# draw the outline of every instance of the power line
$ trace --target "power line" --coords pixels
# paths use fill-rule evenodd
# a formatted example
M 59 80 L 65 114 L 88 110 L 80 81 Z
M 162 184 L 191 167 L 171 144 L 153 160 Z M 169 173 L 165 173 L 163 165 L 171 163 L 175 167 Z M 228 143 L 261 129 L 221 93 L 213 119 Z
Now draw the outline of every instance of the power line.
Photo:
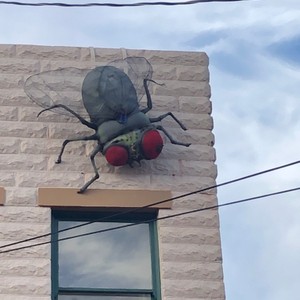
M 46 242 L 42 242 L 30 245 L 15 248 L 2 251 L 0 251 L 0 254 L 2 254 L 20 250 L 48 244 L 55 243 L 76 238 L 87 236 L 95 234 L 103 233 L 120 229 L 135 226 L 141 224 L 149 223 L 161 220 L 169 219 L 175 217 L 181 216 L 194 213 L 218 208 L 238 204 L 248 202 L 260 199 L 278 195 L 296 191 L 300 191 L 300 186 L 295 188 L 290 189 L 257 196 L 238 200 L 225 203 L 211 206 L 178 213 L 169 215 L 162 217 L 146 220 L 141 221 L 113 227 L 105 229 L 84 233 L 63 238 L 55 240 L 56 241 L 51 240 Z M 53 233 L 55 235 L 60 231 Z
M 217 2 L 233 2 L 248 1 L 246 0 L 194 0 L 192 1 L 169 2 L 148 2 L 126 3 L 121 4 L 115 3 L 99 3 L 95 2 L 91 3 L 80 3 L 76 4 L 62 3 L 57 2 L 53 3 L 46 2 L 40 3 L 34 3 L 14 1 L 0 1 L 0 4 L 12 5 L 23 6 L 33 6 L 38 7 L 45 6 L 68 7 L 101 7 L 99 6 L 106 7 L 128 7 L 151 6 L 171 6 L 186 5 L 190 5 L 202 3 Z
M 92 224 L 92 223 L 104 221 L 110 219 L 132 213 L 157 205 L 173 201 L 182 198 L 203 192 L 216 188 L 220 187 L 241 181 L 255 177 L 261 175 L 279 170 L 285 168 L 295 165 L 300 163 L 300 160 L 282 165 L 251 174 L 211 186 L 173 197 L 156 202 L 148 204 L 148 205 L 132 209 L 126 210 L 120 212 L 87 222 L 58 231 L 57 233 L 59 233 L 67 231 Z M 0 250 L 1 249 L 12 246 L 42 238 L 49 236 L 51 236 L 52 232 L 45 234 L 41 235 L 15 242 L 7 244 L 0 246 Z

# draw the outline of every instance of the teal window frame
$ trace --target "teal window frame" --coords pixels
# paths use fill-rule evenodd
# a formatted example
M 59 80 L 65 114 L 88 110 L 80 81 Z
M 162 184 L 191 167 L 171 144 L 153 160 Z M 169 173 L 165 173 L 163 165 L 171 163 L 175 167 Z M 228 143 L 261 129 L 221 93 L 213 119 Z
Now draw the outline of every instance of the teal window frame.
M 156 219 L 157 215 L 157 210 L 148 212 L 138 213 L 123 214 L 116 218 L 110 218 L 111 215 L 116 214 L 116 211 L 101 212 L 62 210 L 61 209 L 57 210 L 53 209 L 52 212 L 51 233 L 52 231 L 51 240 L 51 300 L 57 300 L 59 295 L 81 295 L 102 296 L 132 296 L 134 300 L 134 296 L 142 294 L 151 295 L 151 300 L 161 300 L 159 257 L 159 252 L 157 226 L 157 221 L 152 221 L 148 222 L 146 221 Z M 78 221 L 87 222 L 95 220 L 100 220 L 104 218 L 103 222 L 134 223 L 148 223 L 149 227 L 150 251 L 151 259 L 152 289 L 129 289 L 83 288 L 63 288 L 59 286 L 59 253 L 58 249 L 59 245 L 57 241 L 59 235 L 58 230 L 58 225 L 59 221 Z

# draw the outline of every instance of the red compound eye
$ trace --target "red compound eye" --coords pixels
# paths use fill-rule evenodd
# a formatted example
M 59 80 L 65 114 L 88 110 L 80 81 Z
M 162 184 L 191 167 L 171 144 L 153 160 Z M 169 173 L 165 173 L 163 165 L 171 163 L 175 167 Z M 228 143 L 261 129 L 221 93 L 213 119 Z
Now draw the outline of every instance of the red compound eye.
M 163 141 L 161 136 L 157 130 L 148 130 L 144 135 L 142 139 L 141 145 L 143 153 L 146 159 L 148 159 L 148 160 L 157 158 L 161 152 L 163 147 Z
M 124 147 L 120 146 L 110 146 L 105 153 L 105 156 L 108 163 L 114 166 L 121 166 L 126 164 L 128 160 L 128 153 L 126 149 Z

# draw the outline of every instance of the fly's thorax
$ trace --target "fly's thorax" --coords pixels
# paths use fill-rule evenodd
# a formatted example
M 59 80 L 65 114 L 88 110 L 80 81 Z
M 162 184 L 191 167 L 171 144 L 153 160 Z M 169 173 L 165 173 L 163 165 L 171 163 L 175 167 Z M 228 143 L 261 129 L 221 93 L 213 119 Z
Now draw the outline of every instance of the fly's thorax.
M 125 133 L 143 128 L 147 127 L 151 124 L 149 118 L 143 113 L 139 111 L 138 111 L 134 113 L 133 113 L 127 117 L 127 121 L 125 123 L 121 123 L 116 120 L 113 120 L 107 121 L 101 124 L 98 128 L 97 133 L 99 137 L 102 144 L 104 144 L 121 135 Z

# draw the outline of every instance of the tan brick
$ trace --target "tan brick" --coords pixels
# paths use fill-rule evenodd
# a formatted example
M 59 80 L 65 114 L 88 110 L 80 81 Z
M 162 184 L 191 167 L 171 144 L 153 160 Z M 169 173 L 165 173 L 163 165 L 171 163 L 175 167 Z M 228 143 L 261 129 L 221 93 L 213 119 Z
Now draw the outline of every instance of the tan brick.
M 14 186 L 15 184 L 15 176 L 14 172 L 10 172 L 9 170 L 9 172 L 5 171 L 4 172 L 0 170 L 0 185 L 4 187 L 10 186 Z
M 8 137 L 8 138 L 3 137 L 1 138 L 0 149 L 0 153 L 3 154 L 15 154 L 19 152 L 20 148 L 20 139 L 12 138 Z
M 0 169 L 3 170 L 17 171 L 28 170 L 33 170 L 42 171 L 47 169 L 48 158 L 44 156 L 30 155 L 26 154 L 22 155 L 16 154 L 0 154 Z
M 210 87 L 208 83 L 207 82 L 203 82 L 181 81 L 173 81 L 169 80 L 164 82 L 165 84 L 164 86 L 156 85 L 153 86 L 153 90 L 155 95 L 164 96 L 181 96 L 202 97 L 210 97 L 211 93 Z
M 201 280 L 220 280 L 220 282 L 223 278 L 222 273 L 222 267 L 220 263 L 197 263 L 197 264 L 189 262 L 182 262 L 178 263 L 168 262 L 163 264 L 162 271 L 164 275 L 164 279 L 173 279 L 175 280 L 179 278 L 183 280 L 196 280 L 200 281 Z
M 160 226 L 165 226 L 170 227 L 168 226 L 179 227 L 196 227 L 215 228 L 219 228 L 219 222 L 217 217 L 219 212 L 215 209 L 209 209 L 207 210 L 203 210 L 198 212 L 190 213 L 190 210 L 180 210 L 162 211 L 160 214 L 160 218 L 169 216 L 173 216 L 171 218 L 160 220 Z M 180 215 L 173 217 L 174 214 L 186 213 L 184 212 L 189 212 L 186 214 Z
M 50 260 L 48 259 L 11 259 L 7 260 L 3 260 L 1 264 L 0 265 L 0 275 L 7 276 L 45 276 L 50 277 Z
M 210 100 L 206 97 L 179 97 L 179 103 L 180 111 L 183 112 L 191 113 L 196 114 L 206 113 L 207 114 L 211 114 L 212 109 L 212 105 Z
M 1 89 L 0 98 L 0 105 L 12 106 L 14 107 L 22 105 L 23 106 L 32 106 L 33 104 L 27 96 L 22 88 L 19 89 Z
M 10 223 L 16 222 L 16 219 L 18 222 L 27 223 L 33 223 L 31 222 L 39 223 L 43 223 L 45 224 L 50 223 L 51 220 L 50 209 L 42 207 L 13 207 L 9 205 L 0 208 L 0 223 L 7 223 L 12 222 Z
M 195 263 L 202 262 L 221 262 L 221 251 L 219 246 L 213 245 L 191 245 L 187 246 L 183 244 L 172 244 L 174 243 L 168 244 L 165 243 L 161 245 L 162 252 L 161 257 L 162 255 L 162 261 L 167 262 L 174 262 L 172 263 L 181 262 L 191 262 Z
M 18 118 L 18 109 L 16 107 L 4 106 L 0 106 L 0 121 L 16 121 Z
M 28 123 L 1 121 L 0 122 L 0 136 L 7 137 L 24 137 L 29 138 L 46 137 L 48 130 L 47 126 L 41 123 L 42 124 L 28 122 Z
M 34 60 L 14 59 L 9 60 L 2 58 L 0 58 L 0 69 L 1 73 L 11 74 L 26 73 L 24 74 L 35 72 L 35 73 L 39 72 L 40 68 L 40 65 L 38 61 Z
M 16 48 L 16 54 L 18 58 L 32 59 L 61 60 L 77 60 L 81 57 L 80 48 L 70 47 L 63 47 L 59 46 L 55 47 L 44 46 L 22 45 L 17 45 Z
M 178 228 L 176 225 L 176 230 L 174 230 L 174 227 L 168 227 L 162 226 L 164 227 L 160 227 L 160 234 L 161 242 L 164 243 L 185 244 L 186 245 L 197 244 L 220 245 L 220 236 L 218 228 L 204 228 L 194 227 L 188 228 L 186 227 L 182 228 Z
M 208 299 L 211 299 L 224 297 L 223 284 L 221 281 L 212 281 L 204 280 L 206 281 L 192 280 L 182 280 L 178 279 L 176 280 L 172 280 L 166 279 L 165 281 L 169 288 L 165 290 L 164 293 L 167 296 L 174 296 L 178 297 L 179 295 L 183 299 L 187 299 L 191 297 L 196 297 Z
M 127 56 L 140 56 L 144 57 L 149 60 L 151 64 L 155 64 L 180 65 L 193 66 L 197 65 L 208 66 L 208 58 L 206 54 L 202 52 L 194 52 L 172 51 L 142 50 L 138 50 L 126 49 Z
M 36 189 L 32 187 L 8 187 L 10 188 L 6 188 L 6 205 L 9 206 L 27 206 L 29 207 L 36 206 Z
M 1 58 L 5 58 L 5 59 L 14 57 L 16 53 L 16 45 L 4 44 L 0 44 L 0 56 Z
M 57 172 L 18 172 L 16 175 L 16 181 L 18 186 L 23 187 L 75 187 L 80 187 L 83 183 L 83 176 L 77 172 L 71 172 L 67 173 Z
M 17 293 L 21 293 L 25 295 L 48 295 L 50 292 L 50 278 L 45 276 L 46 277 L 16 276 L 0 276 L 0 293 L 6 294 L 9 293 L 13 294 Z

